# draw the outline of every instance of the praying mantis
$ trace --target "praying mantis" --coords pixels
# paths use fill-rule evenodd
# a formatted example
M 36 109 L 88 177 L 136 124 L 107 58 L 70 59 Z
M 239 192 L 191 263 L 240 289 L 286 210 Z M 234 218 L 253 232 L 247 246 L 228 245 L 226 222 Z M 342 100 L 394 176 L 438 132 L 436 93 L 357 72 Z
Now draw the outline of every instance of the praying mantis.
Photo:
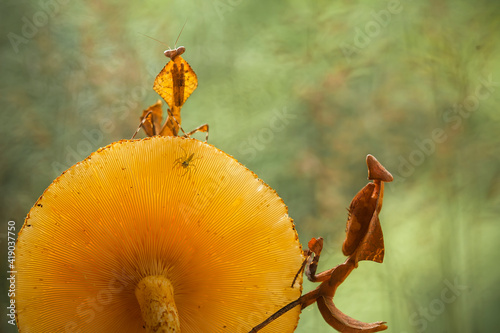
M 298 305 L 303 309 L 312 304 L 317 303 L 318 308 L 324 319 L 330 326 L 341 332 L 350 333 L 361 333 L 376 332 L 388 329 L 384 322 L 365 323 L 352 318 L 341 312 L 333 303 L 333 298 L 338 287 L 358 265 L 358 261 L 367 260 L 383 263 L 384 254 L 384 244 L 382 231 L 378 215 L 382 207 L 384 182 L 391 182 L 394 178 L 372 155 L 368 155 L 366 159 L 368 170 L 368 179 L 373 181 L 361 189 L 353 199 L 349 208 L 349 214 L 346 229 L 346 237 L 343 243 L 342 252 L 348 257 L 345 262 L 333 268 L 317 274 L 316 272 L 323 247 L 323 238 L 312 238 L 308 244 L 308 249 L 304 251 L 306 257 L 292 284 L 292 288 L 299 274 L 303 271 L 311 282 L 321 282 L 317 288 L 303 295 L 296 300 L 286 305 L 250 331 L 250 333 L 256 333 L 274 320 Z
M 153 88 L 165 101 L 169 106 L 167 119 L 162 126 L 162 102 L 159 100 L 144 111 L 141 117 L 141 123 L 132 137 L 133 140 L 142 127 L 148 136 L 178 136 L 179 128 L 182 132 L 184 137 L 188 137 L 197 132 L 206 132 L 205 142 L 208 141 L 209 124 L 204 124 L 187 133 L 181 128 L 181 109 L 183 105 L 188 98 L 197 87 L 198 83 L 197 76 L 188 63 L 181 56 L 185 51 L 185 47 L 181 46 L 173 49 L 168 49 L 164 51 L 165 56 L 170 59 L 155 79 Z M 196 166 L 192 162 L 199 158 L 194 158 L 194 153 L 189 155 L 184 150 L 185 156 L 175 160 L 173 168 L 179 166 L 186 170 L 182 175 L 183 177 L 188 171 L 190 177 L 192 169 L 196 170 Z M 181 34 L 179 33 L 176 43 Z
M 165 101 L 169 105 L 168 114 L 168 118 L 161 127 L 162 115 L 162 104 L 160 99 L 158 101 L 143 112 L 140 125 L 132 137 L 132 140 L 142 127 L 148 136 L 153 136 L 157 135 L 166 136 L 177 136 L 180 128 L 186 138 L 197 132 L 206 132 L 205 142 L 208 141 L 208 134 L 209 128 L 208 124 L 204 124 L 187 133 L 185 133 L 181 126 L 181 109 L 183 105 L 188 98 L 197 87 L 198 83 L 197 76 L 188 63 L 181 56 L 185 51 L 185 47 L 181 46 L 174 49 L 165 50 L 164 53 L 170 60 L 157 76 L 154 82 L 153 88 Z

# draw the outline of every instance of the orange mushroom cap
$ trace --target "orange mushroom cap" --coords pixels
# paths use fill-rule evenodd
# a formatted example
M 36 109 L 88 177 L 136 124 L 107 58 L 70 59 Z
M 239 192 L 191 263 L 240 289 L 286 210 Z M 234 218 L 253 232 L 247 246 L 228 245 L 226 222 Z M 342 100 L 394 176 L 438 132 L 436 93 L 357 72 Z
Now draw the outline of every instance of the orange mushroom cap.
M 17 260 L 17 287 L 16 291 L 17 321 L 20 332 L 145 332 L 144 322 L 135 292 L 139 282 L 149 276 L 166 277 L 172 284 L 158 287 L 173 291 L 182 332 L 246 332 L 285 304 L 298 298 L 301 293 L 301 279 L 291 288 L 290 284 L 303 259 L 302 249 L 286 206 L 274 191 L 249 170 L 221 150 L 200 141 L 175 137 L 154 137 L 141 140 L 119 141 L 99 150 L 86 159 L 67 170 L 48 187 L 31 210 L 19 235 L 15 253 Z M 265 332 L 294 332 L 301 308 L 297 307 L 265 328 Z

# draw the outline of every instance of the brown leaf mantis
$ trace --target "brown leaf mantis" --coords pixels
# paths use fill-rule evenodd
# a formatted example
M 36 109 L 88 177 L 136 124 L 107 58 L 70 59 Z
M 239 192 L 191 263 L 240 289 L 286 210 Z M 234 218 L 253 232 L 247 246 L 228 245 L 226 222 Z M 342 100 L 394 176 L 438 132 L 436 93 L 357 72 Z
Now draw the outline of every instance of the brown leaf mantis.
M 184 103 L 197 87 L 198 83 L 197 76 L 188 63 L 181 56 L 185 51 L 185 46 L 180 47 L 164 51 L 165 56 L 169 58 L 170 60 L 157 76 L 154 82 L 153 88 L 165 101 L 169 105 L 168 114 L 168 118 L 161 127 L 162 115 L 161 99 L 143 112 L 141 119 L 141 124 L 132 137 L 132 140 L 142 127 L 148 136 L 162 135 L 163 136 L 177 136 L 180 128 L 186 138 L 197 132 L 205 132 L 206 136 L 205 141 L 207 141 L 209 128 L 208 124 L 204 124 L 187 133 L 185 133 L 181 126 L 181 109 Z
M 393 177 L 372 155 L 368 155 L 366 160 L 368 168 L 368 178 L 373 181 L 361 189 L 353 199 L 349 208 L 349 215 L 346 228 L 346 238 L 343 244 L 342 251 L 348 257 L 345 262 L 333 268 L 317 274 L 316 272 L 323 247 L 323 238 L 313 238 L 308 244 L 308 250 L 304 250 L 306 257 L 296 277 L 304 270 L 309 281 L 321 283 L 316 289 L 305 294 L 296 300 L 286 305 L 250 331 L 250 333 L 257 332 L 274 320 L 298 305 L 303 309 L 312 304 L 317 303 L 318 308 L 324 319 L 328 324 L 340 332 L 353 333 L 357 332 L 361 333 L 376 332 L 388 329 L 384 322 L 365 323 L 352 318 L 341 312 L 334 304 L 333 298 L 338 287 L 357 266 L 359 261 L 369 260 L 381 263 L 384 257 L 384 244 L 382 231 L 378 216 L 382 206 L 384 183 L 392 181 Z

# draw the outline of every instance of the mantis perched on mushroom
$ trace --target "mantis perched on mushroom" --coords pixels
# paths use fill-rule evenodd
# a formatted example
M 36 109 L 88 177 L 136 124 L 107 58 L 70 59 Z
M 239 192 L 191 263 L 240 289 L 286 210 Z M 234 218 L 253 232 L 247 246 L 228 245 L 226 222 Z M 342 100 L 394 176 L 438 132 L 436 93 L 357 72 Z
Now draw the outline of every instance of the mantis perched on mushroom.
M 180 128 L 186 138 L 197 132 L 205 132 L 206 136 L 205 141 L 208 141 L 208 134 L 209 128 L 208 124 L 201 125 L 188 133 L 185 133 L 181 126 L 181 116 L 180 112 L 184 103 L 197 87 L 198 83 L 197 76 L 188 63 L 181 56 L 185 51 L 185 47 L 181 46 L 177 48 L 165 50 L 164 53 L 170 60 L 157 76 L 154 82 L 153 89 L 165 100 L 169 107 L 168 112 L 168 117 L 163 126 L 161 125 L 162 117 L 162 106 L 161 99 L 144 111 L 141 117 L 141 124 L 132 137 L 133 139 L 142 126 L 148 136 L 162 135 L 163 136 L 177 136 Z

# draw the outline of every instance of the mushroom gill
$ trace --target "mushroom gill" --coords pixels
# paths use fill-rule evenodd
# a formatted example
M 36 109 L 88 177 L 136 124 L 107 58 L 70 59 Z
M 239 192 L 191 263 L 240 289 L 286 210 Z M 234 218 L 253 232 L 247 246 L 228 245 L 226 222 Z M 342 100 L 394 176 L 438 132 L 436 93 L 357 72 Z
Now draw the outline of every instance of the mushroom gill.
M 120 141 L 101 149 L 66 171 L 49 186 L 32 208 L 19 235 L 15 254 L 17 258 L 17 288 L 16 292 L 17 320 L 20 332 L 143 332 L 155 330 L 143 317 L 141 289 L 158 282 L 158 290 L 172 290 L 171 301 L 178 312 L 178 322 L 181 332 L 246 332 L 285 304 L 299 297 L 301 293 L 301 279 L 291 288 L 290 284 L 303 259 L 301 246 L 286 206 L 276 193 L 253 173 L 221 150 L 200 141 L 175 137 L 153 137 L 144 140 Z M 301 309 L 297 307 L 268 326 L 264 332 L 294 332 Z

